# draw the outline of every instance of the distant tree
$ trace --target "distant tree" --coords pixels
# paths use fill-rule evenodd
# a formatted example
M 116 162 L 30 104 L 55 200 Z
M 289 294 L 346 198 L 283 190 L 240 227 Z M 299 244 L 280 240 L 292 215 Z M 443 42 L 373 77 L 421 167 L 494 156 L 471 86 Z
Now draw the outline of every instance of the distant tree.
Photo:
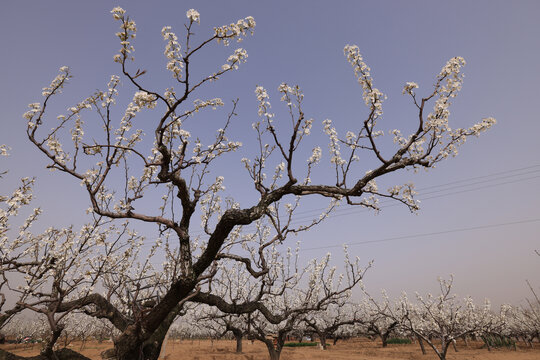
M 339 330 L 348 325 L 354 325 L 366 321 L 362 314 L 357 307 L 352 304 L 339 302 L 329 304 L 324 311 L 314 312 L 307 315 L 304 319 L 305 324 L 316 333 L 320 341 L 321 346 L 323 350 L 327 350 L 327 340 L 330 338 L 334 339 L 334 344 L 336 343 L 339 337 Z
M 378 302 L 374 301 L 374 300 L 362 302 L 360 306 L 364 312 L 362 318 L 362 325 L 363 330 L 367 335 L 379 337 L 382 343 L 382 347 L 387 347 L 387 342 L 391 334 L 396 332 L 398 330 L 403 319 L 396 314 L 400 314 L 392 311 L 391 307 L 394 306 L 383 291 L 383 300 Z M 393 314 L 393 316 L 388 316 L 388 314 Z
M 219 273 L 211 279 L 212 293 L 201 291 L 192 299 L 214 306 L 222 313 L 210 312 L 203 318 L 214 320 L 218 324 L 217 333 L 222 329 L 223 334 L 230 330 L 234 333 L 238 344 L 244 334 L 265 344 L 272 360 L 279 360 L 286 338 L 297 331 L 307 322 L 317 325 L 314 319 L 331 307 L 342 308 L 350 297 L 352 289 L 361 282 L 366 269 L 359 267 L 359 259 L 352 261 L 346 252 L 344 265 L 347 273 L 338 275 L 335 267 L 330 266 L 330 254 L 320 260 L 313 259 L 306 267 L 300 267 L 298 260 L 299 252 L 298 247 L 294 252 L 289 249 L 285 255 L 277 252 L 278 243 L 267 238 L 269 230 L 258 222 L 257 228 L 262 232 L 259 241 L 272 246 L 263 247 L 264 251 L 259 252 L 258 256 L 268 269 L 256 279 L 251 279 L 250 271 L 240 264 L 221 264 Z M 333 329 L 320 327 L 320 331 L 332 332 Z M 236 314 L 236 316 L 226 316 L 230 314 Z M 343 323 L 353 323 L 349 320 Z
M 449 280 L 439 279 L 441 293 L 437 296 L 428 293 L 427 298 L 417 294 L 415 303 L 411 302 L 404 293 L 395 306 L 388 306 L 380 307 L 382 313 L 392 321 L 396 321 L 404 329 L 428 344 L 441 360 L 445 360 L 449 346 L 455 343 L 456 339 L 460 338 L 469 334 L 480 333 L 484 330 L 490 309 L 488 305 L 478 310 L 470 297 L 460 302 L 451 292 L 453 281 L 453 276 Z

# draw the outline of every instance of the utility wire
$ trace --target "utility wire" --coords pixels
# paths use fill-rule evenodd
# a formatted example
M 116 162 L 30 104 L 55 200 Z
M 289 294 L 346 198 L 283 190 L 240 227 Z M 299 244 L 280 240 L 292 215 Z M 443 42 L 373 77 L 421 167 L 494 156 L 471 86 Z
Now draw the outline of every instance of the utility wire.
M 540 175 L 532 176 L 499 183 L 483 185 L 486 182 L 492 182 L 524 175 L 531 175 L 540 172 L 540 164 L 526 167 L 508 170 L 454 181 L 442 184 L 422 188 L 417 190 L 423 194 L 417 200 L 424 201 L 474 191 L 505 185 L 524 181 L 539 178 Z M 301 223 L 303 220 L 312 219 L 327 208 L 318 208 L 294 213 L 301 216 L 295 216 L 291 222 L 291 226 Z M 328 215 L 327 219 L 373 211 L 372 209 L 362 208 L 342 208 L 334 211 Z M 380 208 L 385 209 L 391 207 L 403 205 L 391 199 L 385 199 L 380 202 Z M 455 189 L 465 188 L 474 185 L 481 185 L 483 186 L 426 197 L 423 196 L 433 194 L 439 193 Z M 192 232 L 193 235 L 201 235 L 205 233 L 201 230 Z M 474 180 L 484 179 L 489 178 L 487 181 L 478 181 L 471 183 L 465 183 Z M 449 187 L 445 189 L 444 187 L 461 183 L 463 185 Z M 525 171 L 523 170 L 532 170 L 521 173 L 513 174 L 512 173 Z M 439 189 L 426 192 L 422 191 L 429 189 Z M 147 243 L 142 246 L 144 247 L 153 245 Z
M 503 185 L 511 184 L 533 179 L 540 178 L 540 175 L 526 178 L 494 184 L 485 185 L 480 187 L 476 187 L 471 189 L 466 189 L 449 193 L 436 195 L 428 197 L 421 197 L 417 200 L 424 201 L 439 198 L 445 197 L 458 194 L 470 192 L 491 188 Z M 337 210 L 329 215 L 328 218 L 333 218 L 350 215 L 373 211 L 372 209 L 363 208 L 357 209 L 353 209 L 349 208 L 345 209 Z M 378 208 L 384 209 L 388 208 L 403 205 L 400 203 L 398 203 L 394 200 L 385 200 L 380 202 L 380 204 L 389 204 L 387 205 L 381 206 Z M 292 225 L 297 224 L 300 220 L 310 219 L 314 216 L 304 216 L 302 217 L 296 217 L 291 223 Z M 445 191 L 445 190 L 436 191 L 425 193 L 428 195 L 434 193 Z
M 540 165 L 536 165 L 536 166 L 514 170 L 481 176 L 460 180 L 448 183 L 421 188 L 414 190 L 422 194 L 422 196 L 454 189 L 481 184 L 485 182 L 492 182 L 508 178 L 532 174 L 540 172 Z M 498 174 L 505 174 L 514 171 L 519 171 L 524 169 L 528 169 L 535 167 L 539 169 L 523 173 L 492 178 Z M 309 216 L 317 215 L 326 208 L 318 208 L 295 213 L 297 215 L 301 215 L 311 213 L 315 213 Z M 481 181 L 445 188 L 444 187 L 473 180 L 481 179 L 488 177 L 491 179 L 485 181 Z M 380 202 L 380 204 L 390 203 L 394 203 L 396 200 L 386 199 Z M 516 182 L 536 178 L 537 176 L 524 179 L 517 179 Z M 337 209 L 334 213 L 346 210 L 351 210 L 349 209 Z M 425 192 L 425 190 L 434 189 L 438 188 L 444 188 L 441 189 Z M 296 217 L 298 218 L 305 218 L 305 216 Z M 488 185 L 486 187 L 493 187 Z
M 508 170 L 503 171 L 474 177 L 458 180 L 443 184 L 434 185 L 422 188 L 422 190 L 425 190 L 449 185 L 453 185 L 459 183 L 486 178 L 490 178 L 494 176 L 497 176 L 520 171 L 534 169 L 538 169 L 532 172 L 540 171 L 540 164 L 536 164 L 538 165 L 534 165 L 526 167 Z M 511 176 L 518 176 L 523 174 L 517 174 Z
M 326 249 L 333 248 L 337 248 L 345 246 L 353 246 L 366 244 L 386 242 L 407 239 L 423 237 L 453 233 L 470 231 L 484 229 L 507 226 L 530 223 L 540 222 L 540 217 L 535 219 L 531 219 L 521 220 L 510 222 L 476 226 L 453 229 L 427 233 L 423 233 L 390 237 L 373 240 L 360 241 L 356 242 L 345 243 L 341 245 L 332 245 L 316 247 L 306 248 L 300 249 L 304 251 Z
M 446 234 L 479 230 L 524 224 L 540 222 L 540 218 L 536 218 L 532 219 L 527 219 L 501 223 L 482 225 L 467 227 L 451 229 L 426 233 L 421 233 L 389 237 L 378 239 L 345 243 L 338 245 L 331 245 L 305 248 L 301 248 L 301 251 L 308 251 L 328 249 L 339 248 L 369 244 L 395 241 L 400 240 L 419 238 Z M 159 265 L 156 263 L 151 263 L 154 265 Z

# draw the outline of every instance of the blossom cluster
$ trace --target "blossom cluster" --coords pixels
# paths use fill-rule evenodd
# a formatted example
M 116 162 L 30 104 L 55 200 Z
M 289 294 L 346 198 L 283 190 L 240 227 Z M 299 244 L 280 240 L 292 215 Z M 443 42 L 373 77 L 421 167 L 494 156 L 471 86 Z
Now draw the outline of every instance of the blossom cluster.
M 359 49 L 357 45 L 345 45 L 344 52 L 349 62 L 353 67 L 356 78 L 357 76 L 358 83 L 362 86 L 363 92 L 363 98 L 365 103 L 374 113 L 375 117 L 382 115 L 382 102 L 385 97 L 381 91 L 373 87 L 373 80 L 370 74 L 370 69 L 364 61 Z
M 150 94 L 144 91 L 139 91 L 134 94 L 133 101 L 133 103 L 140 108 L 144 108 L 153 109 L 156 105 L 156 96 L 152 94 Z
M 111 12 L 114 19 L 121 22 L 121 31 L 117 32 L 116 35 L 120 40 L 122 47 L 120 50 L 120 54 L 114 55 L 114 62 L 121 62 L 129 57 L 133 60 L 133 56 L 129 55 L 134 52 L 134 48 L 131 44 L 130 41 L 136 37 L 136 33 L 137 29 L 134 21 L 130 19 L 125 17 L 126 11 L 120 7 L 115 7 Z
M 238 69 L 238 64 L 242 63 L 246 63 L 248 55 L 246 50 L 242 48 L 239 48 L 235 50 L 233 54 L 228 57 L 227 62 L 229 63 L 222 65 L 222 70 Z
M 54 92 L 55 92 L 59 93 L 65 82 L 70 76 L 69 73 L 69 69 L 67 66 L 63 66 L 59 69 L 60 73 L 60 74 L 56 76 L 48 87 L 44 87 L 42 90 L 42 95 L 45 97 L 49 96 Z
M 262 117 L 266 117 L 267 118 L 269 123 L 271 123 L 274 116 L 274 114 L 270 113 L 269 110 L 271 107 L 271 105 L 269 101 L 269 97 L 267 91 L 261 86 L 257 86 L 255 90 L 255 92 L 257 99 L 259 103 L 258 108 L 258 115 Z
M 322 157 L 322 151 L 320 147 L 318 146 L 317 146 L 313 148 L 312 153 L 312 154 L 308 160 L 308 163 L 311 164 L 315 164 L 319 162 Z
M 418 84 L 414 82 L 407 82 L 404 87 L 402 93 L 404 94 L 408 93 L 408 94 L 412 95 L 414 94 L 413 90 L 417 88 L 418 88 Z
M 332 121 L 329 119 L 325 119 L 323 122 L 324 128 L 324 132 L 328 135 L 330 140 L 329 147 L 331 157 L 329 161 L 337 166 L 344 165 L 346 162 L 341 156 L 339 141 L 338 136 L 336 129 L 332 125 Z
M 254 29 L 256 25 L 254 18 L 249 16 L 244 19 L 240 19 L 235 23 L 214 28 L 214 35 L 217 39 L 218 42 L 223 42 L 224 45 L 229 45 L 230 40 L 236 39 L 238 42 L 242 41 L 244 36 L 249 32 L 252 34 Z
M 50 151 L 55 157 L 55 161 L 56 161 L 61 164 L 65 164 L 66 162 L 70 160 L 70 158 L 68 154 L 62 149 L 62 146 L 58 139 L 54 137 L 49 137 L 49 138 L 46 143 Z
M 3 144 L 1 145 L 0 146 L 0 156 L 8 156 L 8 152 L 9 148 L 7 145 Z
M 218 176 L 213 184 L 209 187 L 205 196 L 201 198 L 200 204 L 201 216 L 201 225 L 204 229 L 208 229 L 208 223 L 211 217 L 215 215 L 219 218 L 221 215 L 221 198 L 218 194 L 218 192 L 225 190 L 225 186 L 223 184 L 224 180 L 224 176 Z
M 222 106 L 224 106 L 223 100 L 220 98 L 216 98 L 208 100 L 204 100 L 196 99 L 194 102 L 194 109 L 189 113 L 192 114 L 198 112 L 202 109 L 207 107 L 211 107 L 214 111 L 217 107 Z
M 450 99 L 456 97 L 462 85 L 463 79 L 463 74 L 461 73 L 461 69 L 466 63 L 462 57 L 454 57 L 448 61 L 442 69 L 437 78 L 436 90 L 438 97 L 435 102 L 433 111 L 428 115 L 426 123 L 426 129 L 434 128 L 442 132 L 450 130 L 448 125 L 449 109 L 451 103 Z
M 186 16 L 190 21 L 191 22 L 195 22 L 200 23 L 200 16 L 199 12 L 193 9 L 191 9 L 186 12 Z
M 28 127 L 33 127 L 34 123 L 31 122 L 31 121 L 35 115 L 41 112 L 41 104 L 39 103 L 32 103 L 27 106 L 31 109 L 30 110 L 24 113 L 22 116 L 30 122 L 28 123 L 33 125 Z
M 168 60 L 167 69 L 172 72 L 177 80 L 180 80 L 182 76 L 182 70 L 184 66 L 183 58 L 181 54 L 181 47 L 178 41 L 178 38 L 170 26 L 165 26 L 161 31 L 163 38 L 167 43 L 164 53 Z

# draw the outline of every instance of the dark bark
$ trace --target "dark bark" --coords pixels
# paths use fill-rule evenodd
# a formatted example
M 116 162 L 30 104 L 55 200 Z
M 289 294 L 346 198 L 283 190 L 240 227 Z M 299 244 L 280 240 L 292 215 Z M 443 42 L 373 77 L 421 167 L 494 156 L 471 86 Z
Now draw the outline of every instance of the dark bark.
M 212 294 L 200 292 L 193 297 L 193 301 L 198 302 L 217 307 L 221 311 L 228 314 L 246 314 L 255 312 L 257 310 L 263 314 L 268 321 L 274 324 L 278 324 L 287 318 L 290 314 L 286 314 L 281 316 L 275 315 L 271 312 L 260 302 L 256 301 L 239 304 L 232 304 L 228 303 L 220 297 Z
M 236 341 L 236 353 L 242 353 L 242 333 L 234 333 L 234 334 Z
M 382 346 L 383 348 L 387 347 L 388 343 L 387 344 L 388 337 L 388 333 L 384 333 L 380 335 L 382 342 Z
M 322 349 L 324 350 L 328 350 L 327 349 L 326 335 L 323 333 L 319 333 L 321 334 L 318 334 Z
M 373 322 L 369 326 L 367 330 L 371 333 L 377 335 L 381 338 L 383 348 L 387 347 L 388 343 L 387 344 L 388 338 L 394 329 L 398 324 L 397 322 L 394 322 L 384 331 L 381 329 Z
M 54 352 L 54 355 L 60 360 L 92 360 L 72 350 L 64 348 Z M 0 360 L 50 360 L 45 355 L 41 355 L 30 357 L 22 357 L 11 353 L 4 350 L 0 349 Z
M 41 353 L 44 356 L 48 359 L 55 359 L 53 348 L 61 334 L 63 329 L 63 327 L 57 327 L 56 329 L 52 330 L 51 338 L 47 343 Z
M 323 326 L 318 326 L 316 322 L 309 319 L 304 319 L 305 323 L 315 331 L 320 339 L 323 350 L 327 350 L 327 338 L 333 337 L 333 342 L 334 346 L 337 343 L 339 336 L 334 335 L 339 328 L 344 325 L 354 325 L 360 321 L 356 319 L 344 320 L 340 321 L 337 317 L 333 324 L 325 327 Z
M 423 339 L 419 336 L 417 334 L 417 339 L 418 341 L 423 355 L 426 355 L 426 351 L 423 343 Z
M 278 343 L 277 347 L 276 345 L 275 347 L 273 341 L 268 339 L 266 339 L 263 341 L 267 347 L 269 354 L 271 360 L 279 360 L 280 358 L 281 350 L 282 350 Z
M 119 311 L 105 298 L 102 295 L 95 293 L 76 300 L 64 302 L 58 304 L 57 313 L 68 311 L 78 308 L 84 308 L 85 306 L 92 305 L 96 306 L 98 310 L 94 312 L 90 312 L 89 315 L 99 318 L 104 318 L 109 320 L 118 330 L 123 331 L 132 322 Z
M 240 328 L 237 328 L 228 323 L 226 326 L 226 330 L 223 334 L 223 336 L 226 332 L 230 331 L 233 333 L 236 343 L 236 353 L 242 353 L 242 341 L 244 333 Z

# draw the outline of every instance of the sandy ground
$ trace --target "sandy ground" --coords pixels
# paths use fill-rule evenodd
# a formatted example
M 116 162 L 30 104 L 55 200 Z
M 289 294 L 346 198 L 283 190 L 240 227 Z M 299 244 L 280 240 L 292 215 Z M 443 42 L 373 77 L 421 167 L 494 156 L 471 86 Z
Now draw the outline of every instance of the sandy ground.
M 380 342 L 363 339 L 355 339 L 339 342 L 324 352 L 317 347 L 284 348 L 281 359 L 285 360 L 321 359 L 350 360 L 434 360 L 438 358 L 431 348 L 426 348 L 428 354 L 423 356 L 418 344 L 402 345 L 390 345 L 386 348 L 381 347 Z M 263 360 L 269 358 L 266 348 L 263 343 L 257 342 L 244 341 L 242 354 L 235 354 L 235 341 L 223 340 L 212 341 L 208 340 L 189 340 L 175 341 L 169 340 L 166 351 L 165 360 L 181 359 L 192 360 Z M 481 343 L 472 343 L 467 347 L 459 342 L 457 354 L 452 348 L 449 349 L 447 359 L 453 360 L 540 360 L 540 344 L 535 344 L 534 348 L 529 348 L 519 343 L 517 351 L 509 350 L 494 350 L 490 352 L 483 348 Z M 100 344 L 96 342 L 89 342 L 81 349 L 81 342 L 73 342 L 69 347 L 76 351 L 82 352 L 87 357 L 97 360 L 101 359 L 100 354 L 103 350 L 112 347 L 111 343 L 105 342 Z M 39 345 L 6 344 L 0 346 L 0 348 L 13 352 L 19 355 L 35 355 L 39 353 Z

